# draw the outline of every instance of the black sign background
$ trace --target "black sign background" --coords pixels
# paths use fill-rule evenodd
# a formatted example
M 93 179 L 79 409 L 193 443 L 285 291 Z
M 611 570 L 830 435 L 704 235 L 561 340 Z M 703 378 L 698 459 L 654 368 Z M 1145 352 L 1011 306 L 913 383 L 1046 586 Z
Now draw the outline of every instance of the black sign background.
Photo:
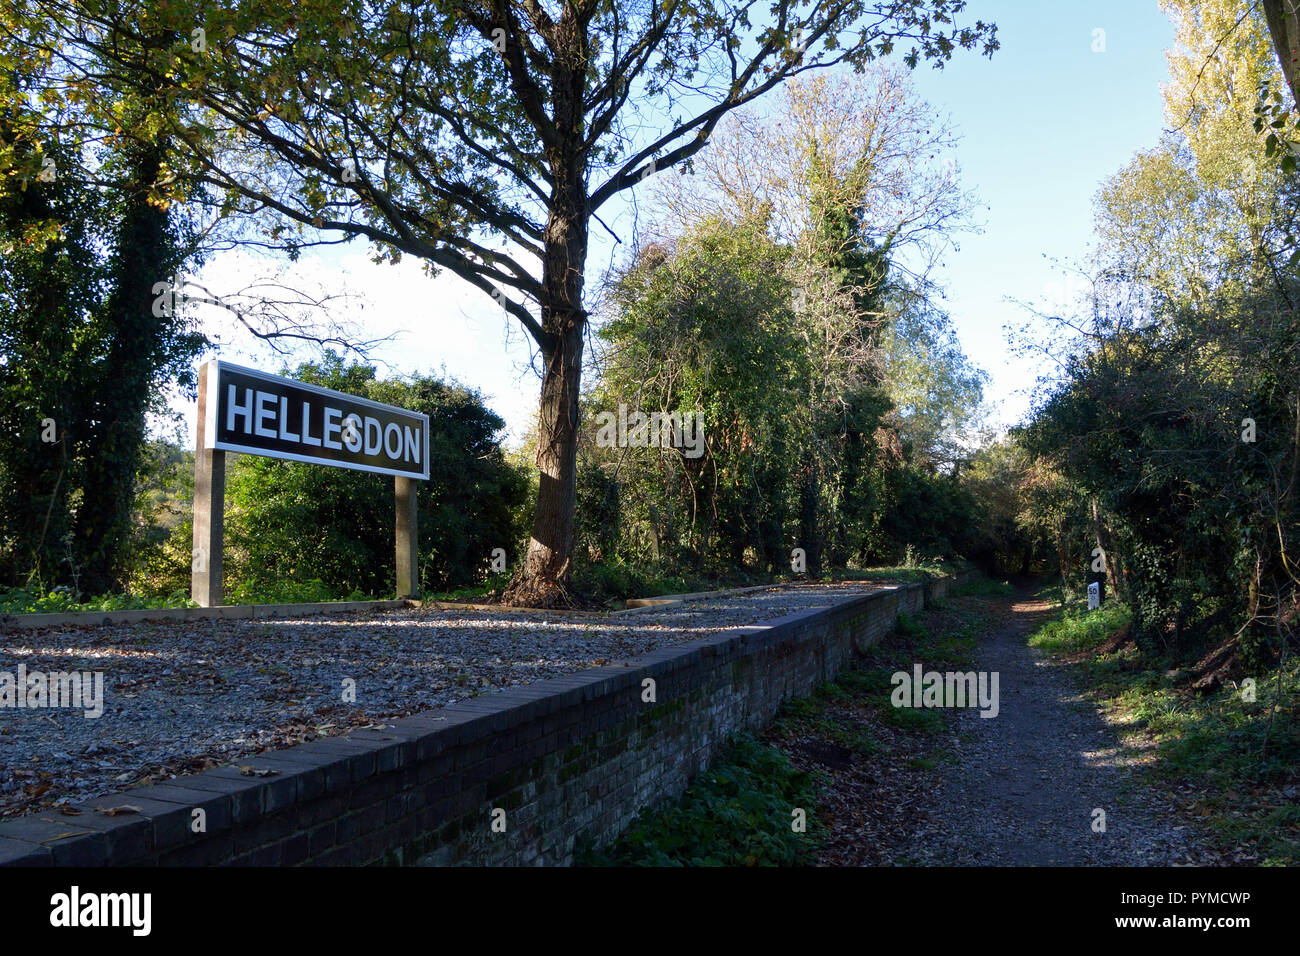
M 207 375 L 207 398 L 206 447 L 398 476 L 428 479 L 429 428 L 426 415 L 217 361 L 210 363 Z M 332 440 L 343 445 L 342 419 L 354 414 L 361 422 L 361 449 L 353 452 L 344 445 L 339 449 L 303 442 L 304 402 L 307 408 L 309 437 L 318 441 L 324 437 L 326 408 L 339 412 L 330 419 L 341 427 L 330 432 Z M 401 448 L 398 459 L 390 458 L 384 451 L 385 432 L 394 424 L 401 437 Z M 267 414 L 260 423 L 275 436 L 257 435 L 253 429 L 259 422 L 258 392 L 273 396 L 275 401 L 259 403 Z M 419 462 L 413 461 L 407 455 L 407 429 L 415 432 Z M 230 429 L 230 386 L 234 387 L 237 410 Z M 242 410 L 252 394 L 252 422 L 248 424 Z M 374 446 L 377 432 L 379 453 L 366 454 L 367 444 Z

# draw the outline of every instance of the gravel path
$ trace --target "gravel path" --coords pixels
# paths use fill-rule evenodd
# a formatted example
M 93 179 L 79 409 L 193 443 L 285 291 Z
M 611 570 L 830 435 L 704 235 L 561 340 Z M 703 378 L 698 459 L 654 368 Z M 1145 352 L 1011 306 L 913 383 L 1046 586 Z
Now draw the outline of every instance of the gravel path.
M 692 640 L 726 628 L 756 624 L 809 608 L 829 605 L 878 588 L 879 584 L 800 585 L 690 602 L 621 615 L 574 615 L 427 608 L 299 619 L 161 622 L 0 633 L 0 674 L 79 670 L 103 672 L 103 716 L 87 720 L 80 710 L 0 707 L 0 817 L 27 813 L 230 762 L 253 753 L 338 734 L 489 692 L 641 655 L 661 646 Z M 355 703 L 343 701 L 345 680 L 355 681 Z
M 1000 712 L 996 718 L 981 718 L 973 708 L 959 712 L 958 758 L 934 769 L 941 782 L 933 791 L 915 836 L 915 863 L 957 865 L 1190 865 L 1202 862 L 1206 855 L 1190 826 L 1181 821 L 1181 811 L 1163 801 L 1156 788 L 1138 786 L 1144 755 L 1122 748 L 1114 731 L 1082 697 L 1068 667 L 1027 646 L 1026 636 L 1053 613 L 1051 606 L 1021 596 L 1010 605 L 1010 620 L 994 629 L 980 645 L 977 668 L 1000 674 Z M 1105 810 L 1105 833 L 1093 831 L 1094 809 Z

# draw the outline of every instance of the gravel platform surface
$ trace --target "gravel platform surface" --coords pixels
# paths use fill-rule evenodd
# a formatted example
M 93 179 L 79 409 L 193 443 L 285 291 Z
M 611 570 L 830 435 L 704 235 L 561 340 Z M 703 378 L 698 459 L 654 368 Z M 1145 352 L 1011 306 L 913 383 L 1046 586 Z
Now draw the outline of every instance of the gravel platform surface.
M 870 583 L 789 586 L 662 606 L 630 614 L 598 615 L 426 608 L 290 619 L 134 623 L 0 633 L 0 676 L 19 672 L 94 671 L 103 673 L 103 714 L 87 719 L 80 709 L 0 707 L 0 817 L 16 816 L 224 764 L 252 754 L 351 731 L 493 691 L 639 656 L 659 647 L 697 639 L 727 628 L 757 624 L 810 608 L 828 606 L 881 587 Z M 345 681 L 355 681 L 355 703 L 344 702 Z

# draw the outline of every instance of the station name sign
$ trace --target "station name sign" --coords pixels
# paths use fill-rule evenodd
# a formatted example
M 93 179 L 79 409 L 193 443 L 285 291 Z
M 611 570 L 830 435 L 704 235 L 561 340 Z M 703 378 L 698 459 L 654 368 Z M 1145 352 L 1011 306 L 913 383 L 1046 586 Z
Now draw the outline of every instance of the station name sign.
M 209 448 L 418 479 L 429 478 L 429 424 L 427 415 L 219 361 L 207 363 L 205 407 L 205 445 Z

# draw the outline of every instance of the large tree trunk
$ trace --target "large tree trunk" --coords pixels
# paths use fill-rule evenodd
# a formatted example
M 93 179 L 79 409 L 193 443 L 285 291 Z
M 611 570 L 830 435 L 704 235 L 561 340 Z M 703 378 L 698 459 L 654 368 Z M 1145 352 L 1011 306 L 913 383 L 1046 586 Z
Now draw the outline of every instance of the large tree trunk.
M 1293 95 L 1293 106 L 1300 106 L 1300 17 L 1298 13 L 1296 0 L 1263 0 L 1262 4 L 1267 24 L 1282 71 Z
M 581 364 L 587 315 L 582 306 L 588 236 L 587 194 L 582 165 L 574 142 L 572 152 L 553 163 L 555 183 L 545 237 L 542 283 L 543 376 L 539 414 L 536 462 L 539 472 L 539 488 L 532 533 L 524 565 L 504 595 L 507 603 L 554 608 L 575 603 L 569 589 L 575 540 L 576 463 Z M 581 124 L 571 118 L 580 107 L 581 71 L 570 78 L 574 93 L 570 103 L 556 103 L 557 114 L 571 116 L 570 124 L 556 123 L 561 132 L 580 138 Z
M 119 237 L 113 278 L 115 285 L 105 309 L 112 336 L 104 377 L 97 385 L 88 446 L 97 464 L 87 470 L 74 530 L 82 566 L 79 584 L 88 594 L 106 593 L 122 586 L 121 574 L 130 538 L 137 468 L 146 436 L 146 412 L 158 365 L 166 360 L 165 338 L 169 327 L 180 319 L 154 315 L 152 284 L 180 266 L 168 235 L 168 212 L 148 202 L 148 193 L 161 171 L 165 149 L 163 143 L 129 148 L 131 196 L 127 200 Z
M 523 570 L 506 592 L 506 601 L 531 606 L 554 607 L 573 603 L 568 591 L 575 537 L 574 508 L 575 504 L 578 403 L 584 323 L 574 321 L 564 334 L 557 336 L 556 345 L 543 350 L 544 367 L 538 431 L 536 462 L 539 472 L 539 486 L 532 533 Z
M 552 70 L 552 114 L 556 144 L 548 153 L 553 184 L 543 248 L 541 313 L 543 336 L 540 346 L 544 363 L 536 460 L 539 471 L 539 489 L 532 534 L 524 565 L 503 596 L 509 604 L 556 607 L 575 603 L 569 589 L 575 540 L 576 462 L 581 364 L 586 318 L 583 299 L 590 213 L 586 177 L 584 95 L 590 51 L 575 7 L 567 4 L 553 28 L 556 54 Z

